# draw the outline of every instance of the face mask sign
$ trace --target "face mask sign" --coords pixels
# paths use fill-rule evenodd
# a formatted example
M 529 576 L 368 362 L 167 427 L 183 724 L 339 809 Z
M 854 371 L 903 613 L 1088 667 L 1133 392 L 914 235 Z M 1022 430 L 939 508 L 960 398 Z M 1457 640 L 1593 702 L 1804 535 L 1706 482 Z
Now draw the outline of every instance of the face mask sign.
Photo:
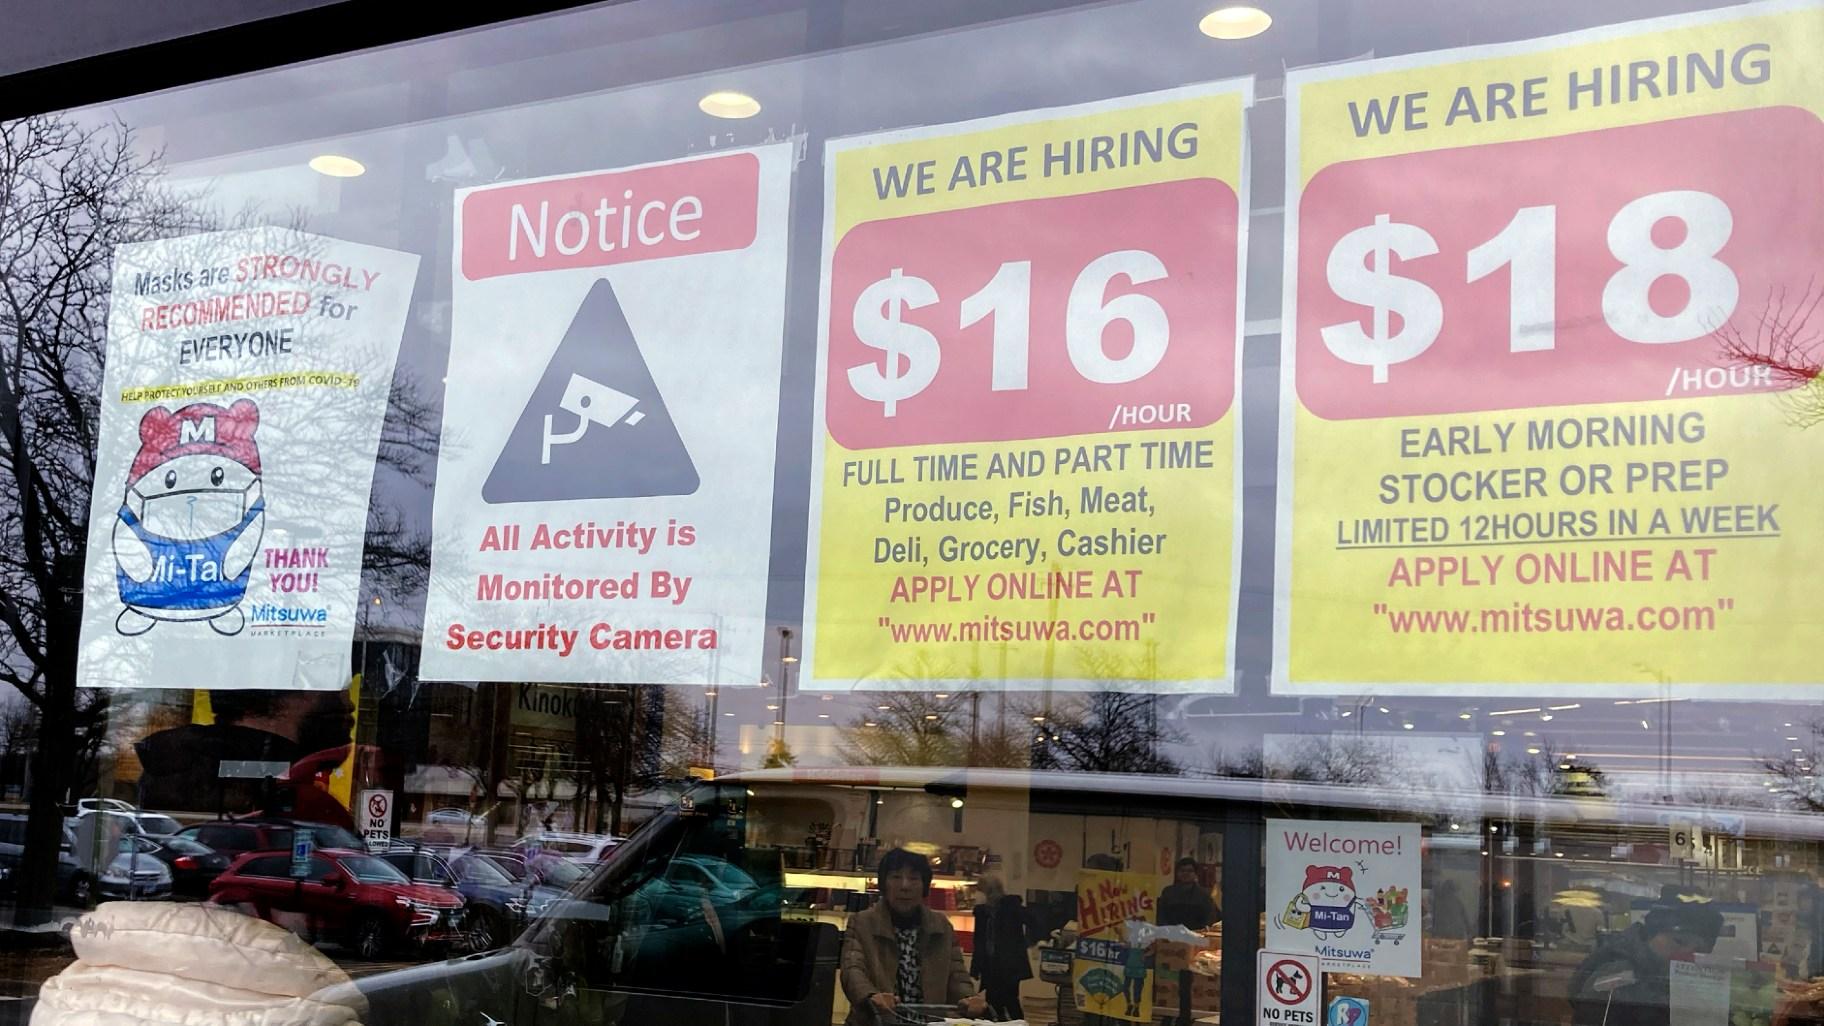
M 260 481 L 245 467 L 235 462 L 189 457 L 172 462 L 174 467 L 161 475 L 149 475 L 134 484 L 126 496 L 126 505 L 149 533 L 165 538 L 193 540 L 212 537 L 228 531 L 240 524 L 261 495 Z M 193 460 L 197 463 L 188 467 L 178 467 Z

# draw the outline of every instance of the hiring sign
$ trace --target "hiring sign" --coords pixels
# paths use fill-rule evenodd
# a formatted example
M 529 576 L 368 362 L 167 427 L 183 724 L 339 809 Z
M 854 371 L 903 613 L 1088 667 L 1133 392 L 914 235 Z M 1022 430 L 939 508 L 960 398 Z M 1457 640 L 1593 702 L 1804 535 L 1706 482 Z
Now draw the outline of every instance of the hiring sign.
M 1737 7 L 1518 43 L 1305 69 L 1287 75 L 1288 146 L 1274 691 L 1306 694 L 1429 693 L 1515 696 L 1528 689 L 1556 695 L 1771 697 L 1816 693 L 1818 661 L 1786 642 L 1811 614 L 1790 576 L 1767 568 L 1815 566 L 1824 553 L 1824 534 L 1798 525 L 1816 521 L 1820 453 L 1816 436 L 1794 428 L 1793 405 L 1812 393 L 1816 367 L 1787 360 L 1778 341 L 1805 330 L 1793 296 L 1808 292 L 1824 228 L 1824 204 L 1808 170 L 1824 160 L 1824 79 L 1799 42 L 1824 36 L 1824 7 L 1790 4 Z
M 977 661 L 1005 687 L 1229 692 L 1232 680 L 1240 412 L 1235 401 L 1246 247 L 1245 119 L 1252 83 L 1242 79 L 955 124 L 833 140 L 826 151 L 826 228 L 807 571 L 805 689 L 922 689 Z

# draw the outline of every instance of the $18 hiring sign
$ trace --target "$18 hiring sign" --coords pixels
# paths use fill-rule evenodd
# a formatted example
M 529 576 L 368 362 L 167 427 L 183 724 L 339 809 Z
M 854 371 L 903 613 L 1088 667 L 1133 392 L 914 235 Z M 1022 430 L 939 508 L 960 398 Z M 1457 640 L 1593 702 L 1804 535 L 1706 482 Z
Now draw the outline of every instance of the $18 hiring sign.
M 1824 553 L 1816 521 L 1820 440 L 1790 423 L 1792 381 L 1770 366 L 1811 302 L 1824 241 L 1824 203 L 1805 169 L 1824 161 L 1823 80 L 1808 56 L 1824 39 L 1824 11 L 1808 3 L 1676 17 L 1531 42 L 1307 70 L 1289 75 L 1287 274 L 1282 400 L 1276 689 L 1335 694 L 1379 686 L 1508 694 L 1518 682 L 1587 693 L 1730 684 L 1771 693 L 1817 681 L 1814 664 L 1783 642 L 1802 607 L 1768 566 L 1812 566 Z
M 1245 224 L 1243 116 L 1249 84 L 1229 82 L 939 127 L 834 141 L 829 145 L 826 253 L 807 610 L 806 688 L 915 687 L 965 671 L 1014 683 L 1165 685 L 1224 690 L 1230 677 L 1235 525 L 1236 379 Z M 961 666 L 992 648 L 994 665 Z

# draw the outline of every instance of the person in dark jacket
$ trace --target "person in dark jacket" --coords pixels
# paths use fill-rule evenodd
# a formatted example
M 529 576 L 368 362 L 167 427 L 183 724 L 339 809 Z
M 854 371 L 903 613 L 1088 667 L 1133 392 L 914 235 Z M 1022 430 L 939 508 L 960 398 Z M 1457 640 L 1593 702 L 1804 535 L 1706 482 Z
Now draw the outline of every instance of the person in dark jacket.
M 1156 920 L 1160 926 L 1183 926 L 1193 930 L 1202 930 L 1221 918 L 1221 913 L 1205 887 L 1199 882 L 1197 862 L 1189 856 L 1178 859 L 1173 883 L 1163 889 L 1158 898 Z
M 1705 904 L 1676 895 L 1663 895 L 1643 921 L 1599 945 L 1574 973 L 1569 984 L 1575 1026 L 1668 1026 L 1670 1019 L 1670 962 L 1712 950 L 1722 928 L 1722 915 Z
M 143 768 L 138 799 L 141 807 L 232 815 L 259 812 L 352 827 L 354 821 L 338 802 L 305 779 L 319 769 L 326 771 L 343 761 L 351 741 L 353 711 L 347 691 L 321 692 L 254 689 L 210 693 L 215 723 L 178 726 L 151 734 L 134 745 Z M 283 783 L 255 773 L 254 766 L 285 767 L 293 782 Z M 239 776 L 221 774 L 224 762 L 238 765 Z
M 974 946 L 970 974 L 982 982 L 988 1007 L 997 1020 L 1019 1020 L 1025 1018 L 1019 992 L 1021 982 L 1032 977 L 1028 950 L 1031 943 L 1022 899 L 1016 895 L 1007 895 L 999 879 L 989 878 L 982 881 L 983 901 L 974 908 Z

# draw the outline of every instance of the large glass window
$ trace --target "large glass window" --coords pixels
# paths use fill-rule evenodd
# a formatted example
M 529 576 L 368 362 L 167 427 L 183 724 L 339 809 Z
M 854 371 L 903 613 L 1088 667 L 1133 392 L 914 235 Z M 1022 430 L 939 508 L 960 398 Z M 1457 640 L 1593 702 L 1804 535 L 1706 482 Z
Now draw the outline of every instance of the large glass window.
M 1824 1017 L 1815 603 L 1818 336 L 1824 8 L 1808 2 L 1421 3 L 1018 0 L 1014 3 L 630 0 L 156 92 L 0 123 L 0 958 L 20 1010 L 49 1021 L 254 1014 L 371 1023 L 759 1022 L 908 1026 L 958 1019 L 1106 1026 L 1111 1022 L 1800 1024 Z

